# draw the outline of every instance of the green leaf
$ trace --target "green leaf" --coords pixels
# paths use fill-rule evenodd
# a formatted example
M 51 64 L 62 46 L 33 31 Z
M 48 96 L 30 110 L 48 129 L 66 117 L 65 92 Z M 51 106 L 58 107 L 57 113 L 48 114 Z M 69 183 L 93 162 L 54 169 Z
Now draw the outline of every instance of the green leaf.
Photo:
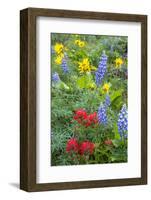
M 115 138 L 117 140 L 121 139 L 120 138 L 120 134 L 118 132 L 118 127 L 116 123 L 114 123 L 113 130 L 113 131 L 115 135 L 114 139 Z
M 86 82 L 86 76 L 84 76 L 80 77 L 77 81 L 77 85 L 80 87 L 78 88 L 85 88 Z
M 111 96 L 111 102 L 112 102 L 119 97 L 123 96 L 122 95 L 123 90 L 118 90 L 114 92 Z
M 116 161 L 117 159 L 117 157 L 113 156 L 110 157 L 110 158 L 112 162 Z
M 119 147 L 120 145 L 120 140 L 115 139 L 113 140 L 112 141 L 112 142 L 115 147 Z
M 120 138 L 120 134 L 117 132 L 115 132 L 115 139 L 119 140 Z
M 125 151 L 118 149 L 118 153 L 117 151 L 113 151 L 111 156 L 110 157 L 111 161 L 113 162 L 117 161 L 115 162 L 126 162 L 127 160 L 127 150 L 123 150 Z
M 65 90 L 69 90 L 70 89 L 69 86 L 62 81 L 56 85 L 57 88 Z
M 120 109 L 120 108 L 122 105 L 122 94 L 123 90 L 117 90 L 119 91 L 115 91 L 111 96 L 111 106 L 113 106 L 113 108 L 114 108 L 117 109 L 115 108 L 119 109 Z
M 92 79 L 92 78 L 91 74 L 88 74 L 84 75 L 79 78 L 78 77 L 77 84 L 79 87 L 79 88 L 83 89 L 84 88 L 89 88 L 90 85 L 94 83 Z

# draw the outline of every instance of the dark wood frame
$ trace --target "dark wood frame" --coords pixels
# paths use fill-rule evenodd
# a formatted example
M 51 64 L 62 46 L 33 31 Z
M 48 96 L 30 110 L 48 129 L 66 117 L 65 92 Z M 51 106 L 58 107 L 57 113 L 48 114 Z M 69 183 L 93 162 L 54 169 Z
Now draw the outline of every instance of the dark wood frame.
M 147 184 L 147 16 L 145 15 L 124 14 L 106 13 L 98 12 L 76 11 L 47 9 L 33 8 L 28 8 L 20 11 L 20 17 L 20 188 L 26 191 L 37 191 L 56 190 L 69 189 L 92 188 L 114 186 L 137 185 L 143 184 Z M 114 179 L 112 180 L 95 180 L 85 181 L 58 183 L 51 183 L 37 184 L 36 181 L 36 18 L 39 16 L 51 17 L 74 18 L 96 20 L 126 21 L 129 22 L 141 22 L 141 50 L 142 48 L 141 57 L 141 178 Z

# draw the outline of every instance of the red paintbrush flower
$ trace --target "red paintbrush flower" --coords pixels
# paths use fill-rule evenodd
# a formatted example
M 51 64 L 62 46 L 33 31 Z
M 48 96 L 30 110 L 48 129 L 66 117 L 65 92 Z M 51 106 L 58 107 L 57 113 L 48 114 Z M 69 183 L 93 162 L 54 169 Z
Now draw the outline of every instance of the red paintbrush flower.
M 93 113 L 88 115 L 87 118 L 91 123 L 91 124 L 95 124 L 98 123 L 97 114 L 96 112 Z
M 88 117 L 90 121 L 91 120 L 92 121 L 97 118 L 97 113 L 95 112 L 91 114 L 90 113 Z
M 79 110 L 75 111 L 75 114 L 73 118 L 76 120 L 80 118 L 81 119 L 86 119 L 87 117 L 87 112 L 83 109 L 77 109 Z
M 84 109 L 80 109 L 76 111 L 75 110 L 75 114 L 73 118 L 75 120 L 80 124 L 86 127 L 89 127 L 90 126 L 98 123 L 97 113 L 95 112 L 91 114 L 88 115 L 86 111 Z
M 86 154 L 91 154 L 89 155 L 93 154 L 95 146 L 94 143 L 93 143 L 89 141 L 85 141 L 81 143 L 79 151 L 81 155 Z
M 68 140 L 66 146 L 66 152 L 68 152 L 68 153 L 73 151 L 74 152 L 78 152 L 79 150 L 79 145 L 76 139 L 74 138 L 72 138 Z

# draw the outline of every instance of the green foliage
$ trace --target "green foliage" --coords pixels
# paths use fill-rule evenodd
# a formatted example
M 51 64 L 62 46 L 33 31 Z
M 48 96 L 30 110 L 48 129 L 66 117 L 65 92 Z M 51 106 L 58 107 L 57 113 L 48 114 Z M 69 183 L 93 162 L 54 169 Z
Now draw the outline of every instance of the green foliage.
M 122 96 L 123 90 L 118 90 L 114 92 L 111 96 L 111 105 L 112 109 L 116 109 L 114 110 L 118 109 L 118 111 L 121 107 L 123 103 L 122 98 Z
M 86 88 L 87 89 L 91 87 L 91 85 L 94 85 L 95 87 L 95 84 L 92 78 L 91 74 L 87 74 L 89 75 L 84 75 L 79 77 L 77 80 L 77 86 L 81 89 Z

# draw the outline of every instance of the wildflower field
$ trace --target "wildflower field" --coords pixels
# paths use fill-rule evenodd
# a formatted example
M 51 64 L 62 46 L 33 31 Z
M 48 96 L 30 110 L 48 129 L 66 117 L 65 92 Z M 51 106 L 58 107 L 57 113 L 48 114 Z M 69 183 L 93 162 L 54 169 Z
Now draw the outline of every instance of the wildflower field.
M 127 36 L 112 36 L 73 34 L 52 33 L 51 36 L 51 166 L 72 165 L 90 164 L 113 163 L 118 163 L 127 162 L 128 127 L 127 83 L 128 75 L 127 62 L 128 64 L 127 51 Z

